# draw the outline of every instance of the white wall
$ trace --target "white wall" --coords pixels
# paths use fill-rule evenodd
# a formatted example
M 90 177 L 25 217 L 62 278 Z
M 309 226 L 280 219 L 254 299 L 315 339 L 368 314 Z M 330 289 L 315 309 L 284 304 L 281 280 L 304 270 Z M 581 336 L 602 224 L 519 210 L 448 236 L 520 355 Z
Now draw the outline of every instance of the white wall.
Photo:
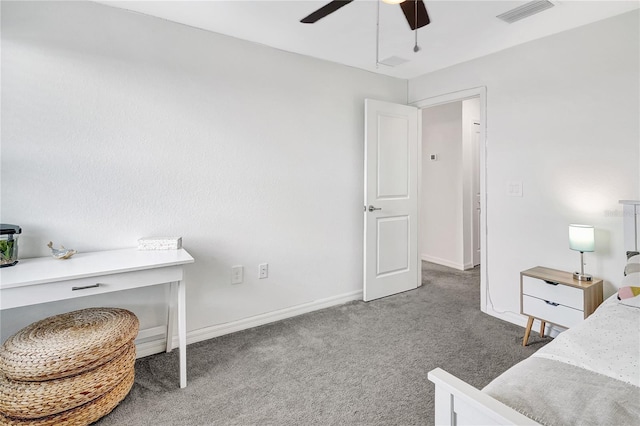
M 579 254 L 568 249 L 568 224 L 575 222 L 593 224 L 596 228 L 596 253 L 586 255 L 586 271 L 605 280 L 605 296 L 611 295 L 620 282 L 624 261 L 620 199 L 636 199 L 640 196 L 639 65 L 639 11 L 623 15 L 539 40 L 420 77 L 409 82 L 409 97 L 411 102 L 474 87 L 487 86 L 487 175 L 488 265 L 489 313 L 519 322 L 519 271 L 539 265 L 570 271 L 579 267 Z M 523 181 L 523 197 L 506 197 L 506 182 L 512 178 Z
M 24 229 L 20 245 L 22 258 L 48 255 L 48 240 L 83 252 L 135 246 L 142 236 L 179 235 L 197 262 L 187 268 L 187 329 L 192 332 L 318 301 L 359 298 L 362 284 L 363 100 L 368 97 L 406 104 L 407 82 L 285 52 L 153 18 L 87 2 L 2 2 L 2 222 L 18 224 Z M 100 303 L 130 307 L 141 316 L 143 329 L 164 322 L 164 288 L 111 296 Z M 37 318 L 94 302 L 79 300 L 69 303 L 2 311 L 2 337 Z M 245 265 L 245 283 L 230 285 L 230 266 Z M 268 261 L 270 274 L 267 280 L 257 280 L 257 264 Z
M 475 98 L 422 109 L 422 174 L 421 197 L 421 259 L 461 270 L 473 268 L 472 249 L 472 209 L 475 205 L 472 190 L 474 176 L 472 164 L 473 122 L 479 120 L 480 114 L 479 98 Z M 437 160 L 431 160 L 431 154 L 437 155 Z
M 463 177 L 462 152 L 462 102 L 454 102 L 429 108 L 422 109 L 422 158 L 421 217 L 421 256 L 424 260 L 463 270 L 463 201 L 462 197 Z M 438 155 L 436 161 L 429 159 L 432 154 Z

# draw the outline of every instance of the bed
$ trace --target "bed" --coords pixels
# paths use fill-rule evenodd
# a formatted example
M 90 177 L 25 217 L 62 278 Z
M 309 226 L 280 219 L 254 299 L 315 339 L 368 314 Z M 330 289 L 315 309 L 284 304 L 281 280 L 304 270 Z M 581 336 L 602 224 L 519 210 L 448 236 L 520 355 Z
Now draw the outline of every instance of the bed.
M 436 385 L 435 406 L 435 425 L 640 425 L 640 295 L 619 300 L 617 292 L 604 301 L 593 314 L 579 324 L 560 334 L 551 342 L 495 379 L 483 389 L 479 390 L 439 368 L 430 371 L 428 377 Z M 620 201 L 624 206 L 624 223 L 625 247 L 628 252 L 628 262 L 620 283 L 619 288 L 640 287 L 640 255 L 634 255 L 638 250 L 638 220 L 640 212 L 640 201 Z

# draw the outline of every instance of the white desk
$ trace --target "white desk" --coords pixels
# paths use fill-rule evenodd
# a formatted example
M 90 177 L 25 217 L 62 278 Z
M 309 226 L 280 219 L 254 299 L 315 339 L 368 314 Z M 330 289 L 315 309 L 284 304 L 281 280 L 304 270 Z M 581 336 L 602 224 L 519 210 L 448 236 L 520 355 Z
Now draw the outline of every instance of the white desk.
M 0 268 L 0 306 L 1 310 L 49 302 L 167 283 L 171 284 L 171 299 L 167 329 L 167 353 L 171 350 L 172 336 L 176 298 L 177 305 L 180 371 L 180 388 L 186 387 L 186 328 L 185 285 L 183 277 L 183 265 L 195 262 L 185 249 L 142 251 L 134 248 L 99 252 L 79 253 L 66 260 L 59 260 L 52 257 L 21 259 L 15 266 Z

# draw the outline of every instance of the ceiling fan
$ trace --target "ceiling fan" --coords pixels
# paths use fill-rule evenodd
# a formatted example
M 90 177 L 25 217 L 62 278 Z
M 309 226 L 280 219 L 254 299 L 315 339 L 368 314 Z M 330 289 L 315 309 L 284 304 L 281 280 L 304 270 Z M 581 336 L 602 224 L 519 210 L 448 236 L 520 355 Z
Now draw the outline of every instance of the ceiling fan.
M 431 23 L 425 6 L 423 0 L 382 0 L 383 2 L 391 4 L 400 4 L 411 30 L 415 30 Z M 332 13 L 352 2 L 354 0 L 334 0 L 302 19 L 300 22 L 310 24 L 314 23 Z

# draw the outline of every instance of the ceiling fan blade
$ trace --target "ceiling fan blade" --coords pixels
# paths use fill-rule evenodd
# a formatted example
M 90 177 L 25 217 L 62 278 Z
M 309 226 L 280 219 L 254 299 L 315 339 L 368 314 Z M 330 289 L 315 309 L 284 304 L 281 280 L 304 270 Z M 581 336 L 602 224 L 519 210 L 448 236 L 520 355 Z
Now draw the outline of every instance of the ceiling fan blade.
M 319 20 L 341 8 L 346 5 L 352 2 L 354 0 L 334 0 L 312 13 L 306 17 L 300 20 L 301 23 L 314 23 Z
M 420 28 L 430 23 L 430 20 L 423 0 L 418 0 L 417 2 L 414 0 L 407 0 L 400 4 L 411 30 L 415 30 L 416 28 Z M 416 20 L 416 4 L 417 6 L 417 23 Z

